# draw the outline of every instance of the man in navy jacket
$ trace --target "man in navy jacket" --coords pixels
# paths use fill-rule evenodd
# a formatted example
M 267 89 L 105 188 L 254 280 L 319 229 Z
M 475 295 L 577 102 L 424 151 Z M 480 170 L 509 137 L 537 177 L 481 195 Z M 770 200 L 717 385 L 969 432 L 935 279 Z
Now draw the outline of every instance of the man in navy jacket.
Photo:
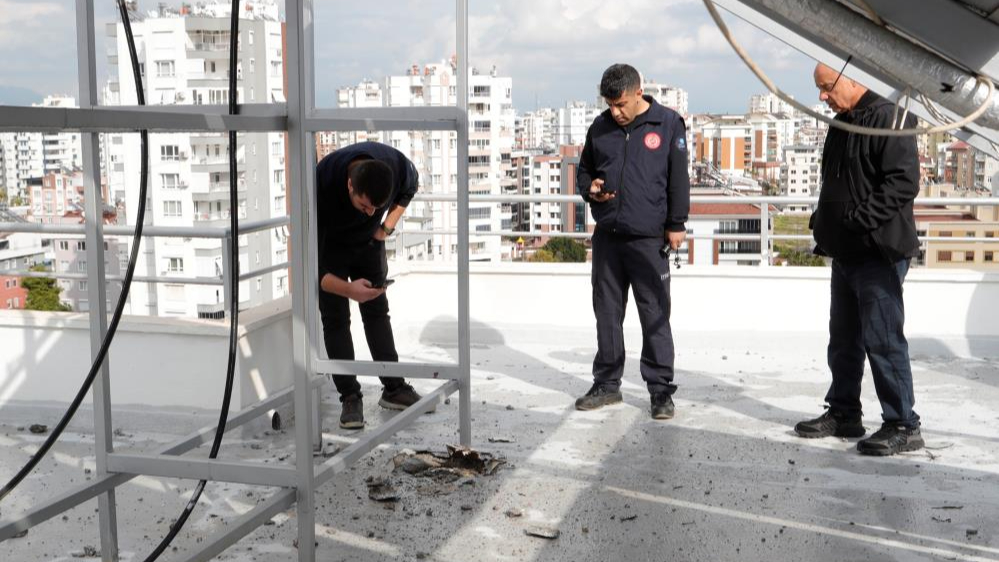
M 349 299 L 358 301 L 368 346 L 374 361 L 398 362 L 389 313 L 388 301 L 384 284 L 388 273 L 384 241 L 394 230 L 417 190 L 418 174 L 412 163 L 398 150 L 380 143 L 362 142 L 339 149 L 324 158 L 317 166 L 317 203 L 320 289 L 319 302 L 327 354 L 332 359 L 353 360 L 355 356 L 350 329 Z M 343 405 L 340 421 L 341 428 L 357 429 L 364 426 L 361 388 L 354 375 L 333 375 L 333 379 Z M 405 409 L 421 397 L 401 378 L 380 377 L 384 388 L 378 405 L 391 409 Z
M 603 73 L 599 91 L 609 107 L 590 126 L 579 164 L 577 190 L 590 207 L 596 226 L 592 239 L 592 270 L 593 304 L 597 326 L 598 350 L 593 363 L 594 385 L 575 405 L 578 410 L 590 410 L 623 401 L 620 389 L 625 359 L 623 324 L 629 286 L 634 294 L 643 334 L 640 370 L 651 395 L 651 414 L 654 419 L 671 419 L 674 414 L 674 350 L 670 324 L 670 280 L 668 252 L 677 252 L 685 237 L 690 188 L 687 167 L 688 156 L 685 125 L 680 115 L 642 94 L 640 74 L 628 64 L 614 64 Z

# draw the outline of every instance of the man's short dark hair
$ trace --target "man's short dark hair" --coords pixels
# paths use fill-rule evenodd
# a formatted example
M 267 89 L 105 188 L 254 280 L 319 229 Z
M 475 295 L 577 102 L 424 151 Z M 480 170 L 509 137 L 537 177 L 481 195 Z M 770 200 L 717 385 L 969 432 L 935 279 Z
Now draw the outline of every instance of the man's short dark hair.
M 349 175 L 355 193 L 359 196 L 367 196 L 371 204 L 376 207 L 382 207 L 387 203 L 391 194 L 394 181 L 393 170 L 386 164 L 377 160 L 366 160 L 360 162 L 351 169 Z
M 614 64 L 607 69 L 603 74 L 600 85 L 600 95 L 607 100 L 615 100 L 619 98 L 626 92 L 631 92 L 640 89 L 641 85 L 641 77 L 637 70 L 632 66 L 625 64 Z

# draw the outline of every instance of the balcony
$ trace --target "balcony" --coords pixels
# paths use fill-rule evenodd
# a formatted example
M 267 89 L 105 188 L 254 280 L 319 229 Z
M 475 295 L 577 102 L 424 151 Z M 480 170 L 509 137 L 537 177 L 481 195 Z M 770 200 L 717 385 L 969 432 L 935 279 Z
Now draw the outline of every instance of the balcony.
M 633 304 L 624 321 L 629 352 L 624 381 L 625 404 L 594 412 L 575 412 L 570 402 L 588 389 L 595 342 L 587 264 L 473 264 L 471 274 L 473 434 L 477 448 L 501 455 L 510 463 L 494 476 L 439 496 L 405 492 L 392 510 L 364 496 L 365 478 L 387 473 L 391 458 L 402 449 L 441 449 L 456 438 L 457 404 L 439 406 L 338 481 L 317 491 L 319 552 L 358 560 L 387 559 L 416 551 L 438 560 L 493 560 L 495 555 L 538 562 L 553 558 L 552 543 L 524 537 L 524 527 L 543 524 L 560 528 L 559 555 L 579 560 L 640 559 L 646 547 L 632 537 L 669 534 L 709 560 L 868 560 L 929 557 L 986 560 L 996 542 L 986 523 L 999 517 L 999 502 L 986 483 L 996 479 L 997 436 L 990 423 L 999 402 L 999 368 L 984 359 L 999 355 L 999 328 L 990 312 L 999 307 L 999 276 L 971 272 L 914 270 L 906 281 L 907 326 L 916 379 L 917 402 L 929 450 L 886 459 L 858 457 L 850 439 L 801 440 L 790 434 L 792 423 L 818 413 L 828 381 L 824 364 L 829 270 L 796 268 L 730 269 L 686 266 L 673 274 L 673 323 L 677 346 L 678 418 L 663 424 L 647 419 L 648 397 L 638 373 L 639 328 Z M 223 321 L 126 318 L 110 359 L 117 451 L 140 452 L 211 422 L 221 394 L 227 332 Z M 1 311 L 0 363 L 6 366 L 0 389 L 4 446 L 0 464 L 8 472 L 34 450 L 39 437 L 18 428 L 30 422 L 52 425 L 79 382 L 87 356 L 88 323 L 84 314 Z M 452 269 L 408 262 L 389 265 L 398 281 L 390 290 L 396 338 L 403 361 L 457 361 L 456 284 Z M 244 312 L 234 409 L 280 391 L 290 383 L 291 321 L 287 299 Z M 123 550 L 138 549 L 163 530 L 160 502 L 180 508 L 190 483 L 144 476 L 118 490 Z M 92 465 L 90 412 L 80 412 L 70 430 L 84 437 L 59 443 L 44 479 L 29 479 L 7 500 L 4 516 L 81 479 Z M 200 536 L 252 506 L 265 492 L 249 485 L 225 484 L 203 502 L 203 517 L 175 543 L 182 553 L 196 547 Z M 226 456 L 279 463 L 291 449 L 291 434 L 256 425 L 223 443 Z M 296 560 L 294 513 L 232 547 L 267 560 Z M 94 527 L 55 520 L 33 528 L 27 537 L 2 543 L 5 560 L 37 559 L 38 544 L 64 545 L 67 534 L 93 533 Z M 340 408 L 329 385 L 324 390 L 324 439 L 332 447 L 349 445 L 358 436 L 335 427 Z M 369 433 L 394 416 L 369 400 L 365 405 Z M 868 429 L 876 427 L 878 407 L 871 384 L 864 384 Z M 366 358 L 361 322 L 352 325 L 360 359 Z M 351 518 L 332 515 L 347 501 Z M 365 395 L 377 397 L 378 385 L 366 383 Z M 521 519 L 503 515 L 514 508 L 524 511 Z M 619 536 L 621 525 L 634 534 Z

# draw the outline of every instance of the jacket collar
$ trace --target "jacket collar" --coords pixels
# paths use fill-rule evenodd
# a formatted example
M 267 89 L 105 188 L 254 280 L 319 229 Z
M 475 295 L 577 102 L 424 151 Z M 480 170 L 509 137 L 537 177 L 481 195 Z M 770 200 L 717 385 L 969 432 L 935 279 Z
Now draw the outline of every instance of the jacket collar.
M 666 115 L 665 107 L 657 103 L 654 98 L 644 93 L 642 98 L 650 104 L 650 108 L 640 115 L 629 125 L 631 129 L 647 122 L 652 123 L 661 123 L 665 121 Z
M 871 108 L 880 102 L 884 101 L 884 98 L 875 93 L 871 90 L 868 90 L 858 101 L 855 107 L 847 113 L 846 118 L 851 122 Z

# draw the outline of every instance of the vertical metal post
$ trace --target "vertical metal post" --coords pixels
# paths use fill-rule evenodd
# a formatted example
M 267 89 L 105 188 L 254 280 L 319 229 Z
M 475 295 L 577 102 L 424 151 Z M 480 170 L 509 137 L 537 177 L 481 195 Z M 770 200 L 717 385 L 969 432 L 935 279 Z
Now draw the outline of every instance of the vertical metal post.
M 458 299 L 459 393 L 459 412 L 460 444 L 467 446 L 471 446 L 471 406 L 470 361 L 469 260 L 469 209 L 468 164 L 469 140 L 467 107 L 469 90 L 468 71 L 469 62 L 468 53 L 468 0 L 456 0 L 457 87 L 456 98 L 459 115 L 457 130 L 457 159 L 458 262 Z
M 222 261 L 221 270 L 223 286 L 223 296 L 224 310 L 227 317 L 233 313 L 233 306 L 238 306 L 238 303 L 232 303 L 232 290 L 231 277 L 227 270 L 232 261 L 232 255 L 231 244 L 233 235 L 238 236 L 238 233 L 233 233 L 227 225 L 225 231 L 226 233 L 222 240 Z M 242 267 L 237 269 L 242 272 Z M 237 212 L 231 209 L 230 212 Z M 236 256 L 237 261 L 239 256 Z
M 760 229 L 761 251 L 761 267 L 771 266 L 772 252 L 770 248 L 771 239 L 770 241 L 769 224 L 770 217 L 769 210 L 769 202 L 765 199 L 761 206 L 761 224 Z
M 298 556 L 300 562 L 311 562 L 315 560 L 315 529 L 314 498 L 315 484 L 312 453 L 313 441 L 311 416 L 310 355 L 311 349 L 307 307 L 315 305 L 315 282 L 309 274 L 307 250 L 310 246 L 310 196 L 315 187 L 314 161 L 315 157 L 314 138 L 304 127 L 304 121 L 314 107 L 312 40 L 313 8 L 311 0 L 286 0 L 287 57 L 289 166 L 289 180 L 292 246 L 291 251 L 293 356 L 294 397 L 297 482 L 296 487 L 296 510 L 298 525 Z
M 106 283 L 104 265 L 103 200 L 101 191 L 99 141 L 99 133 L 81 133 L 81 142 L 85 205 L 85 230 L 90 328 L 91 356 L 95 358 L 107 331 Z M 91 108 L 98 105 L 96 82 L 96 52 L 94 36 L 94 17 L 92 1 L 76 0 L 76 13 L 79 92 L 80 108 Z M 96 476 L 99 480 L 107 475 L 107 455 L 113 452 L 113 441 L 110 396 L 109 358 L 106 357 L 92 387 L 95 444 Z M 102 559 L 106 562 L 116 562 L 118 558 L 118 547 L 115 492 L 113 488 L 98 496 L 98 508 Z

